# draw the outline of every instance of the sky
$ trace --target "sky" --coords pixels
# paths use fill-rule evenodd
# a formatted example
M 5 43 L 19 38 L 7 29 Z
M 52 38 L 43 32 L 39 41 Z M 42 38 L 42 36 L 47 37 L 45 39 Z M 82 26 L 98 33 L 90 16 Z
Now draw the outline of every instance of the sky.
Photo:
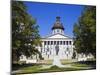
M 65 4 L 49 3 L 33 2 L 24 2 L 27 7 L 27 12 L 34 18 L 36 18 L 37 22 L 36 24 L 39 25 L 39 33 L 41 36 L 42 37 L 46 36 L 52 33 L 52 29 L 51 29 L 53 26 L 56 20 L 56 16 L 60 16 L 61 18 L 61 22 L 62 22 L 65 29 L 64 31 L 66 35 L 71 36 L 69 37 L 73 37 L 73 27 L 75 23 L 76 23 L 84 8 L 84 7 L 83 5 L 79 5 Z

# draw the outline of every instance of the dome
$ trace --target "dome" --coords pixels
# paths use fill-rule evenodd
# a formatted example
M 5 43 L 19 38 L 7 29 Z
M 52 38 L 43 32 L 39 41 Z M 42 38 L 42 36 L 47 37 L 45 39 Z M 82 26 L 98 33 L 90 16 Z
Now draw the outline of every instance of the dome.
M 55 23 L 53 27 L 51 28 L 54 29 L 63 29 L 64 31 L 64 28 L 62 24 L 63 23 Z
M 52 30 L 55 29 L 63 29 L 64 31 L 64 28 L 61 22 L 60 21 L 60 17 L 58 17 L 60 16 L 56 17 L 56 23 L 55 21 L 53 28 L 52 26 Z

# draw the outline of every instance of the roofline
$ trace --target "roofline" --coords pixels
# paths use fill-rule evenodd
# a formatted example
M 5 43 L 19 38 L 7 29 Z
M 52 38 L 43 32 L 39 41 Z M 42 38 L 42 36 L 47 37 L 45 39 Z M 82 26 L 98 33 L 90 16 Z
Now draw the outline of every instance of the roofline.
M 57 34 L 53 34 L 48 36 L 47 36 L 42 39 L 44 39 L 55 35 Z M 61 35 L 67 37 L 71 39 L 74 39 L 70 37 L 62 34 L 59 35 Z M 60 33 L 56 33 L 58 34 Z

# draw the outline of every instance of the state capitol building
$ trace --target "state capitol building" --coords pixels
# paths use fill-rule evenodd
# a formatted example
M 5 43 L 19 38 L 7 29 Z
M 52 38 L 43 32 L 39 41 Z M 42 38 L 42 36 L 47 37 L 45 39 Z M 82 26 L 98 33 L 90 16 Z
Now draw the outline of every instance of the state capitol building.
M 38 47 L 38 49 L 41 53 L 43 58 L 44 58 L 44 60 L 50 59 L 54 59 L 52 58 L 56 55 L 59 56 L 60 59 L 71 59 L 73 54 L 73 39 L 69 37 L 69 36 L 64 34 L 64 32 L 65 28 L 64 28 L 62 23 L 61 23 L 59 15 L 58 17 L 57 15 L 56 20 L 52 28 L 51 27 L 52 32 L 53 33 L 48 36 L 43 38 L 41 38 L 42 42 L 42 47 Z
M 42 42 L 42 46 L 38 46 L 36 47 L 39 51 L 41 54 L 43 58 L 43 60 L 53 60 L 55 56 L 60 57 L 58 58 L 62 60 L 65 59 L 72 59 L 73 53 L 73 46 L 74 48 L 73 43 L 73 39 L 67 35 L 64 34 L 65 27 L 64 29 L 63 25 L 63 23 L 62 25 L 59 15 L 58 17 L 57 15 L 56 20 L 52 28 L 51 27 L 52 32 L 53 33 L 43 38 L 41 38 Z M 33 59 L 38 60 L 39 58 L 39 56 L 37 55 L 32 55 L 31 57 L 27 58 L 25 58 L 27 57 L 23 55 L 20 57 L 20 61 L 24 61 L 28 62 L 29 59 L 29 62 L 34 62 Z

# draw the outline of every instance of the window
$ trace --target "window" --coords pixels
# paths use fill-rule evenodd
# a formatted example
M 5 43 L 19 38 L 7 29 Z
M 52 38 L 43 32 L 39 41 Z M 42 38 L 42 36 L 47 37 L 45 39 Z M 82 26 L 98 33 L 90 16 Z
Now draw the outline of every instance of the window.
M 71 41 L 69 41 L 69 45 L 71 45 Z
M 59 45 L 59 41 L 57 41 L 57 45 Z
M 47 52 L 49 52 L 49 47 L 47 47 Z
M 51 45 L 53 45 L 53 41 L 51 41 Z
M 63 41 L 63 45 L 65 45 L 65 41 Z
M 54 45 L 56 45 L 56 41 L 54 41 Z
M 68 45 L 68 41 L 66 41 L 66 45 Z
M 59 32 L 59 30 L 56 31 Z
M 50 41 L 48 41 L 48 45 L 50 45 Z
M 62 41 L 60 41 L 60 45 L 62 45 Z
M 44 45 L 46 45 L 46 41 L 44 41 Z

